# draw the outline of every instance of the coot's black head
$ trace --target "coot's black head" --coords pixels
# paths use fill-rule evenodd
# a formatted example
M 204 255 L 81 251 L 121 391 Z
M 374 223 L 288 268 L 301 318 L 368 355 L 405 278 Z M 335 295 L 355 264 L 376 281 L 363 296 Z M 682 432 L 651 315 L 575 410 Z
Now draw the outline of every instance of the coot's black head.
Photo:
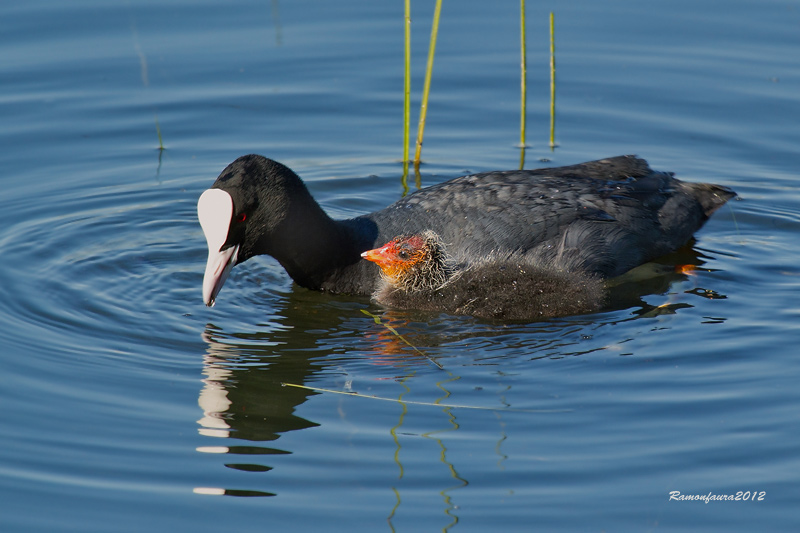
M 203 299 L 206 305 L 212 306 L 232 267 L 258 254 L 272 253 L 275 237 L 286 218 L 289 207 L 294 198 L 310 199 L 308 192 L 299 177 L 288 167 L 259 155 L 247 155 L 239 158 L 225 168 L 212 186 L 201 195 L 198 202 L 198 217 L 208 243 L 209 253 L 203 284 Z

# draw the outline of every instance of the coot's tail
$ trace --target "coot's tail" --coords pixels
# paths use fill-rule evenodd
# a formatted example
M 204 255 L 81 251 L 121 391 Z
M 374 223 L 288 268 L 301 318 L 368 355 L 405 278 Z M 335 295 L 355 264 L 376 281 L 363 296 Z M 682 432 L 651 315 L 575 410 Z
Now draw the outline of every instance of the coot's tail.
M 687 192 L 699 202 L 703 209 L 705 218 L 708 218 L 729 200 L 737 195 L 733 190 L 727 187 L 713 184 L 703 183 L 696 183 L 682 182 L 683 186 L 687 189 Z

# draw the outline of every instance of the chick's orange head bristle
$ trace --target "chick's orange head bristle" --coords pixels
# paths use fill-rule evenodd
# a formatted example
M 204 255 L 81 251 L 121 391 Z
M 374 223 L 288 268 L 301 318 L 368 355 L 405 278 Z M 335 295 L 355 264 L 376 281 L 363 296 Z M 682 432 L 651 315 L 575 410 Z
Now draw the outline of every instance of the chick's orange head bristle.
M 409 268 L 425 259 L 426 247 L 425 239 L 418 235 L 397 237 L 382 247 L 361 253 L 362 257 L 379 265 L 384 275 L 393 280 L 400 278 Z

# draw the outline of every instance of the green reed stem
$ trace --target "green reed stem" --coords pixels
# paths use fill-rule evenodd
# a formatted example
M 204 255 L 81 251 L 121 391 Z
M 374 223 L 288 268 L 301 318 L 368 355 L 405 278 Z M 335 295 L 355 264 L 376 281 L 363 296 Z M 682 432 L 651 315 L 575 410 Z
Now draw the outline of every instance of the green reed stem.
M 556 71 L 554 25 L 554 14 L 552 11 L 550 15 L 550 96 L 550 145 L 551 149 L 556 146 L 555 139 L 555 109 L 556 87 Z
M 425 126 L 430 88 L 438 31 L 441 10 L 442 0 L 437 0 L 434 13 L 426 72 L 423 90 L 416 146 L 415 159 L 414 158 L 415 167 L 419 166 Z
M 520 131 L 520 144 L 523 149 L 526 144 L 526 113 L 527 91 L 527 66 L 526 43 L 525 5 L 525 0 L 521 0 L 521 11 L 520 15 L 521 25 L 521 108 Z
M 410 4 L 410 0 L 405 0 L 405 64 L 404 87 L 404 104 L 403 157 L 405 173 L 407 173 L 407 164 L 409 160 L 410 101 L 411 72 L 410 68 L 411 54 L 411 34 L 410 30 L 411 26 Z
M 520 8 L 521 34 L 521 102 L 520 129 L 520 160 L 519 167 L 521 171 L 524 168 L 526 144 L 526 118 L 527 96 L 527 70 L 526 37 L 525 8 L 525 0 L 521 0 Z

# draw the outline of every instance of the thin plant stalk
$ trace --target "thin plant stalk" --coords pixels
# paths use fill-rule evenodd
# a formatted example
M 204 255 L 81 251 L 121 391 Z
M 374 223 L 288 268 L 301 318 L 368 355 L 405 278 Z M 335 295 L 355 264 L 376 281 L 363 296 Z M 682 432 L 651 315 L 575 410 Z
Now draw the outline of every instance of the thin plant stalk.
M 556 87 L 556 74 L 555 51 L 554 24 L 554 14 L 552 11 L 550 14 L 550 93 L 550 146 L 552 150 L 556 146 L 555 139 L 555 109 Z
M 155 121 L 156 131 L 159 143 L 159 150 L 162 151 L 165 149 L 163 143 L 160 127 L 157 115 L 155 115 Z
M 526 112 L 527 90 L 527 68 L 526 45 L 525 3 L 525 0 L 521 0 L 521 88 L 521 102 L 520 145 L 525 148 L 526 142 Z
M 527 68 L 526 45 L 525 1 L 521 0 L 521 11 L 520 15 L 521 25 L 521 107 L 520 130 L 520 146 L 521 150 L 520 159 L 520 170 L 524 167 L 526 143 L 526 114 L 527 92 Z
M 411 34 L 410 29 L 411 25 L 410 4 L 410 0 L 405 0 L 405 63 L 404 86 L 404 111 L 403 150 L 404 174 L 407 174 L 407 167 L 409 159 L 410 100 L 411 72 L 410 66 L 411 56 Z
M 392 402 L 404 404 L 442 408 L 454 408 L 476 410 L 504 412 L 515 412 L 557 414 L 571 412 L 571 409 L 527 409 L 506 407 L 478 406 L 473 405 L 444 403 L 439 401 L 431 402 L 415 401 L 391 398 L 368 394 L 361 393 L 354 391 L 345 391 L 315 387 L 287 382 L 282 382 L 281 386 L 301 389 L 321 393 L 335 394 L 371 400 Z
M 394 328 L 388 324 L 384 324 L 378 316 L 371 313 L 364 309 L 360 309 L 362 313 L 372 318 L 375 324 L 382 325 L 387 328 L 390 332 L 420 355 L 432 363 L 432 364 L 440 369 L 444 368 L 442 365 L 410 343 Z
M 414 161 L 415 167 L 419 166 L 425 126 L 430 88 L 438 31 L 441 10 L 442 0 L 437 0 L 434 13 L 426 72 L 423 90 L 417 139 L 415 156 Z

